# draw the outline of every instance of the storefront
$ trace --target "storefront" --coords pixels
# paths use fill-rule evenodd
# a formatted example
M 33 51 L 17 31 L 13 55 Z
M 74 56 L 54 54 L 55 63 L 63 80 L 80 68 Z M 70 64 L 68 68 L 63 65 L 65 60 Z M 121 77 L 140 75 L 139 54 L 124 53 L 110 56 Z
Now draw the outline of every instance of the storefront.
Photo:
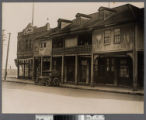
M 109 56 L 102 54 L 104 55 L 98 55 L 100 56 L 96 57 L 94 64 L 94 79 L 95 83 L 99 85 L 99 84 L 112 85 L 117 86 L 121 86 L 132 87 L 133 82 L 132 75 L 133 77 L 132 73 L 133 69 L 132 68 L 132 61 L 131 57 L 124 55 L 107 55 Z
M 65 82 L 71 83 L 75 83 L 75 56 L 65 56 L 65 63 L 64 61 L 65 69 Z
M 36 80 L 38 77 L 43 76 L 47 76 L 49 74 L 50 68 L 50 57 L 49 56 L 46 56 L 42 57 L 34 57 L 34 74 L 33 78 Z
M 58 72 L 59 72 L 60 76 L 61 75 L 61 71 L 62 63 L 62 57 L 58 56 L 57 57 L 53 57 L 52 60 L 52 70 L 54 70 Z
M 79 62 L 78 72 L 78 76 L 79 80 L 78 78 L 78 84 L 89 84 L 90 83 L 91 73 L 91 69 L 90 71 L 91 67 L 91 56 L 78 56 L 78 61 L 79 59 L 78 63 Z
M 32 78 L 32 66 L 33 62 L 32 58 L 29 58 L 25 59 L 19 59 L 15 60 L 15 62 L 17 65 L 18 70 L 17 71 L 18 75 L 17 73 L 17 78 L 21 78 L 30 79 Z

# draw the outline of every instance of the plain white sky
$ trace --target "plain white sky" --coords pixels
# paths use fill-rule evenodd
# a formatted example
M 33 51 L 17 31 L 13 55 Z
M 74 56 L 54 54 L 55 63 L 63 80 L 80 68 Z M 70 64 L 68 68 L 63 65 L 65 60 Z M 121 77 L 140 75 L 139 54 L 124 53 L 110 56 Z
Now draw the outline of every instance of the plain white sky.
M 34 19 L 34 25 L 40 27 L 40 26 L 44 26 L 47 22 L 47 18 L 49 18 L 48 22 L 50 23 L 51 28 L 56 27 L 58 18 L 73 19 L 75 18 L 76 13 L 80 13 L 89 14 L 93 13 L 97 11 L 99 7 L 103 6 L 106 7 L 116 7 L 124 4 L 128 4 L 125 2 L 110 2 L 112 3 L 106 2 L 72 2 L 74 3 L 68 2 L 69 3 L 63 2 L 62 3 L 56 2 L 36 2 L 38 3 L 34 3 L 35 8 Z M 7 2 L 3 2 L 2 7 L 2 28 L 6 30 L 5 33 L 6 39 L 3 44 L 3 68 L 5 67 L 6 55 L 8 38 L 8 34 L 6 34 L 10 32 L 12 33 L 11 36 L 10 48 L 8 65 L 8 69 L 9 69 L 11 65 L 11 68 L 16 68 L 14 61 L 14 60 L 17 56 L 16 57 L 17 51 L 17 36 L 18 32 L 22 31 L 27 25 L 29 23 L 32 21 L 32 3 L 28 2 L 30 3 L 25 2 L 25 3 L 20 2 L 16 3 Z M 142 2 L 127 2 L 141 8 L 144 7 L 144 3 Z

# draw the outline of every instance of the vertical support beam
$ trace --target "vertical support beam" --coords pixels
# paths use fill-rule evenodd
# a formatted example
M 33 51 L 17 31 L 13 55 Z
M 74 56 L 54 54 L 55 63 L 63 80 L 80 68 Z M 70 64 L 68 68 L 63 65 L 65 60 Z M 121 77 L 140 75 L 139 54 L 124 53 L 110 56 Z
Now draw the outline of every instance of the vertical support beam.
M 94 86 L 94 56 L 92 52 L 91 59 L 91 86 Z
M 117 69 L 118 69 L 117 65 L 117 61 L 115 60 L 118 60 L 113 58 L 114 62 L 112 65 L 113 65 L 114 69 L 114 85 L 117 86 L 118 84 L 118 76 L 117 78 L 118 73 Z
M 19 78 L 19 70 L 20 72 L 19 65 L 19 61 L 18 59 L 18 63 L 17 72 L 17 78 Z
M 33 63 L 32 68 L 32 80 L 35 80 L 35 75 L 34 77 L 35 73 L 35 57 L 33 57 L 33 61 L 32 65 Z
M 78 57 L 79 56 L 75 55 L 75 84 L 78 84 Z
M 116 67 L 115 69 L 114 76 L 114 85 L 117 86 L 118 84 L 117 71 Z
M 61 81 L 63 84 L 64 80 L 64 56 L 62 56 L 62 64 L 61 77 Z
M 43 57 L 41 55 L 41 75 L 42 77 L 43 69 Z
M 138 70 L 137 61 L 137 53 L 136 49 L 137 41 L 137 26 L 135 23 L 135 34 L 133 35 L 135 35 L 133 43 L 133 90 L 137 90 L 137 74 L 138 76 L 137 71 L 138 73 L 137 68 Z
M 89 84 L 89 78 L 90 80 L 89 75 L 89 61 L 87 59 L 87 66 L 86 73 L 87 71 L 86 78 L 86 84 Z
M 133 52 L 133 90 L 137 90 L 137 83 L 138 85 L 137 76 L 138 75 L 137 72 L 138 72 L 137 69 L 138 69 L 137 62 L 137 52 L 135 52 L 137 51 Z
M 23 69 L 24 73 L 24 79 L 25 77 L 25 59 L 24 62 L 24 71 Z
M 67 70 L 65 58 L 64 59 L 64 71 L 65 75 L 64 80 L 65 84 L 67 81 Z
M 30 79 L 30 60 L 28 60 L 28 79 Z
M 52 60 L 53 58 L 51 54 L 50 59 L 50 71 L 52 71 L 52 63 L 53 65 Z

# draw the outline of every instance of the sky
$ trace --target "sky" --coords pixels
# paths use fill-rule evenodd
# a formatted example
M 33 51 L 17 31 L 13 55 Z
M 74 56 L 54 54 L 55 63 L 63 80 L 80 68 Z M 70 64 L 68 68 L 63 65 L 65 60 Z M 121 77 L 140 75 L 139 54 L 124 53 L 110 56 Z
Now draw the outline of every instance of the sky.
M 50 27 L 52 28 L 57 26 L 57 22 L 58 18 L 62 18 L 71 20 L 75 18 L 76 13 L 79 13 L 90 14 L 98 11 L 98 8 L 102 6 L 111 8 L 119 6 L 128 3 L 136 6 L 140 8 L 143 8 L 145 3 L 141 2 L 94 2 L 59 2 L 35 2 L 34 5 L 34 26 L 40 27 L 45 25 L 48 21 L 50 23 Z M 4 69 L 5 65 L 8 41 L 8 33 L 11 33 L 10 45 L 10 49 L 8 63 L 8 69 L 11 68 L 16 69 L 15 63 L 14 60 L 15 59 L 17 58 L 17 38 L 18 32 L 21 32 L 28 24 L 28 23 L 32 22 L 32 5 L 33 5 L 30 1 L 29 3 L 25 2 L 23 3 L 18 2 L 3 2 L 2 5 L 2 29 L 6 30 L 5 31 L 5 39 L 3 43 L 3 61 L 2 66 Z

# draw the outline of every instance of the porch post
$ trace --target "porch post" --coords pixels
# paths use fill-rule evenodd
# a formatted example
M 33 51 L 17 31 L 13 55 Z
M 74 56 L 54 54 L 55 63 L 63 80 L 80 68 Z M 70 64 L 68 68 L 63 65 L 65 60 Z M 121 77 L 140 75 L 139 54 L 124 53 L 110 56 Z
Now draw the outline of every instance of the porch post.
M 138 73 L 137 68 L 138 70 L 137 61 L 137 53 L 136 49 L 137 41 L 137 26 L 135 23 L 135 38 L 133 42 L 133 90 L 137 90 L 137 71 Z
M 138 70 L 137 61 L 137 54 L 136 50 L 133 54 L 133 90 L 137 90 L 137 71 L 138 73 L 137 68 Z
M 18 63 L 17 72 L 17 78 L 19 78 L 19 69 L 20 71 L 19 66 L 19 61 L 18 59 Z
M 117 77 L 118 73 L 117 68 L 118 70 L 117 63 L 117 59 L 114 59 L 114 67 L 113 65 L 114 69 L 114 85 L 117 86 L 118 84 L 118 75 Z
M 91 86 L 94 86 L 94 56 L 92 52 L 91 59 Z
M 78 82 L 78 57 L 79 56 L 75 55 L 75 84 L 79 83 Z
M 32 68 L 32 80 L 34 80 L 34 78 L 35 72 L 33 71 L 35 71 L 34 68 L 35 61 L 35 57 L 33 57 L 33 61 L 32 65 L 33 63 Z
M 24 61 L 24 79 L 25 77 L 25 59 Z
M 41 55 L 41 75 L 42 77 L 43 65 L 43 57 Z
M 63 84 L 64 80 L 64 56 L 62 56 L 62 64 L 61 77 L 61 81 Z
M 50 71 L 52 71 L 52 55 L 50 58 Z
M 65 84 L 67 81 L 67 70 L 65 58 L 64 59 L 64 71 L 65 75 L 64 80 Z
M 30 60 L 28 60 L 28 79 L 30 79 Z
M 89 78 L 90 80 L 89 75 L 89 62 L 87 60 L 87 66 L 86 73 L 87 71 L 86 80 L 86 84 L 89 84 Z

